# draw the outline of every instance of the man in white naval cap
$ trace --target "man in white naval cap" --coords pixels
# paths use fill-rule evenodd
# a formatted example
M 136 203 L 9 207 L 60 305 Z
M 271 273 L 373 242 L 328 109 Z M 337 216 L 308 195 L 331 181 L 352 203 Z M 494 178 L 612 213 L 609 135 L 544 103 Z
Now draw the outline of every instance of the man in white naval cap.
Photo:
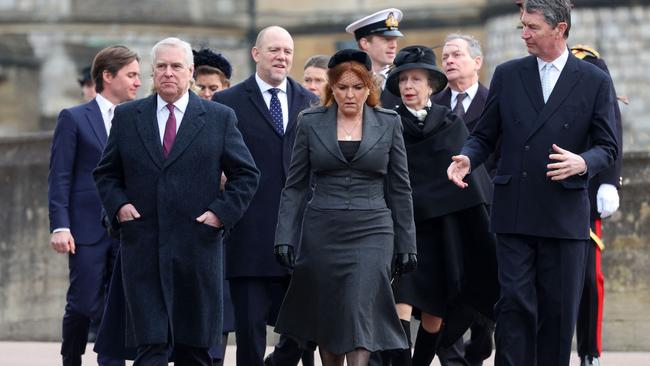
M 383 79 L 382 84 L 381 105 L 386 108 L 393 109 L 400 104 L 400 97 L 394 95 L 384 88 L 385 81 L 389 67 L 393 62 L 398 50 L 397 45 L 397 38 L 403 36 L 398 27 L 403 15 L 401 10 L 394 8 L 388 8 L 364 17 L 352 23 L 346 27 L 346 32 L 354 34 L 356 40 L 360 49 L 368 53 L 372 61 L 373 72 L 379 77 Z

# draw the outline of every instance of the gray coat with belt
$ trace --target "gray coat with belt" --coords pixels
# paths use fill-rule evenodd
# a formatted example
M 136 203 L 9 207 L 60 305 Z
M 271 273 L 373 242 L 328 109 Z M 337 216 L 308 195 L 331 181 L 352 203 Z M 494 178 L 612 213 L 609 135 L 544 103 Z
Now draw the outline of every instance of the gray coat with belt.
M 415 231 L 411 191 L 401 123 L 395 111 L 364 106 L 362 139 L 356 155 L 349 161 L 344 157 L 338 145 L 336 121 L 337 107 L 335 103 L 330 107 L 318 107 L 303 111 L 298 120 L 298 128 L 288 177 L 281 197 L 275 241 L 276 245 L 295 245 L 294 240 L 301 229 L 304 201 L 310 189 L 310 181 L 314 188 L 314 194 L 308 205 L 317 209 L 362 210 L 389 208 L 392 213 L 395 242 L 394 253 L 416 253 Z

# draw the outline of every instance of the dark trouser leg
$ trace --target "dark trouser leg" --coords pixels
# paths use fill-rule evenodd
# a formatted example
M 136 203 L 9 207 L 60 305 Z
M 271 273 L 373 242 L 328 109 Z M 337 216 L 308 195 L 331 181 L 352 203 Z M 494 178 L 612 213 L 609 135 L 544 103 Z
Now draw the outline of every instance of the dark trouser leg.
M 439 333 L 429 333 L 420 325 L 416 339 L 414 349 L 412 360 L 412 366 L 429 366 L 435 357 L 438 345 L 438 337 Z
M 105 304 L 105 297 L 115 256 L 119 243 L 105 235 L 98 243 L 91 245 L 77 244 L 75 255 L 69 254 L 69 279 L 70 283 L 66 297 L 67 302 L 62 325 L 62 343 L 61 352 L 65 365 L 76 365 L 80 363 L 81 357 L 85 350 L 88 337 L 88 331 L 91 320 L 100 318 Z M 98 357 L 99 365 L 103 366 L 108 365 L 112 366 L 123 365 L 122 361 L 107 357 Z
M 560 240 L 540 239 L 537 254 L 538 335 L 537 340 L 537 365 L 549 365 L 568 366 L 570 361 L 571 343 L 577 320 L 578 307 L 583 286 L 585 270 L 585 260 L 587 251 L 591 245 L 588 241 L 578 240 Z
M 174 366 L 212 366 L 212 359 L 207 348 L 192 347 L 187 345 L 181 344 L 176 344 L 174 348 Z
M 535 282 L 535 260 L 536 254 L 535 243 L 520 235 L 498 235 L 496 252 L 497 256 L 499 281 L 501 288 L 500 297 L 495 308 L 497 318 L 495 336 L 496 345 L 495 360 L 495 366 L 514 366 L 535 365 L 537 337 L 537 294 Z
M 213 361 L 212 366 L 219 366 L 223 365 L 223 361 L 225 357 L 225 353 L 227 345 L 228 337 L 229 333 L 223 333 L 222 336 L 221 343 L 217 345 L 210 348 L 209 353 Z
M 281 335 L 277 343 L 274 348 L 271 361 L 271 365 L 276 366 L 293 366 L 298 364 L 303 353 L 301 349 L 299 348 L 297 343 L 287 336 Z
M 465 359 L 464 354 L 464 350 L 465 346 L 463 338 L 461 337 L 452 345 L 446 348 L 439 348 L 437 353 L 442 366 L 469 366 L 469 363 Z
M 169 348 L 167 344 L 149 344 L 147 345 L 142 345 L 137 347 L 137 355 L 134 361 L 134 366 L 168 366 L 168 348 Z
M 237 366 L 263 366 L 263 360 L 265 351 L 266 337 L 266 325 L 267 315 L 271 306 L 271 301 L 268 294 L 267 280 L 260 278 L 238 278 L 234 279 L 230 279 L 230 289 L 235 312 L 235 322 L 237 347 L 236 352 Z
M 602 348 L 601 344 L 603 299 L 604 295 L 604 277 L 601 270 L 600 250 L 595 243 L 590 243 L 590 247 L 587 252 L 585 279 L 579 309 L 576 332 L 578 354 L 582 360 L 587 357 L 595 358 L 600 356 Z M 600 233 L 600 219 L 591 227 L 598 236 Z
M 81 366 L 81 356 L 84 352 L 86 347 L 88 331 L 90 320 L 88 317 L 74 312 L 69 309 L 69 306 L 66 306 L 66 310 L 62 324 L 62 340 L 61 353 L 63 360 L 63 366 Z

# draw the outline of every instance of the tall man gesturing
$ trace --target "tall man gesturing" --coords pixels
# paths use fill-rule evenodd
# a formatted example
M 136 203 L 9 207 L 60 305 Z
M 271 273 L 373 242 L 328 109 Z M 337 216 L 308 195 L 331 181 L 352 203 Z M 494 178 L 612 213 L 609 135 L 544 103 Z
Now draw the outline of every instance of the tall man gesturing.
M 152 50 L 153 77 L 156 94 L 116 108 L 111 134 L 102 158 L 93 174 L 104 206 L 113 225 L 120 228 L 123 283 L 127 309 L 127 344 L 138 348 L 135 365 L 167 365 L 169 348 L 173 348 L 175 363 L 191 365 L 211 365 L 208 348 L 218 343 L 222 324 L 222 232 L 229 230 L 243 214 L 256 190 L 259 174 L 236 126 L 236 118 L 232 110 L 222 105 L 202 100 L 189 90 L 193 69 L 193 58 L 190 44 L 176 38 L 168 38 L 157 43 Z M 219 187 L 222 170 L 229 178 L 222 192 Z
M 496 307 L 496 365 L 569 365 L 572 336 L 576 321 L 589 237 L 589 203 L 587 189 L 588 179 L 613 163 L 617 156 L 617 143 L 614 131 L 613 95 L 611 79 L 596 67 L 578 59 L 569 53 L 566 42 L 571 24 L 569 0 L 526 0 L 521 18 L 523 28 L 522 35 L 531 56 L 507 62 L 497 67 L 491 83 L 486 105 L 478 125 L 448 169 L 449 178 L 461 188 L 468 186 L 463 179 L 473 168 L 483 163 L 501 137 L 501 155 L 493 181 L 495 186 L 491 214 L 491 230 L 497 234 L 497 255 L 501 295 Z

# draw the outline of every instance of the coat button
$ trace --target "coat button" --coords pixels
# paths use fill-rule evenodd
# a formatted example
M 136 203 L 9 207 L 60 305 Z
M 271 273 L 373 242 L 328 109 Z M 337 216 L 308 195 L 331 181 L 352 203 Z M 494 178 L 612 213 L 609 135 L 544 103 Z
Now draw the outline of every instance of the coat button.
M 525 178 L 527 177 L 527 172 L 523 171 L 525 172 L 522 172 L 522 177 Z
M 525 151 L 529 151 L 530 150 L 530 146 L 529 145 L 525 145 L 524 148 Z
M 566 122 L 563 126 L 564 129 L 568 129 L 569 128 L 569 124 L 567 123 Z

